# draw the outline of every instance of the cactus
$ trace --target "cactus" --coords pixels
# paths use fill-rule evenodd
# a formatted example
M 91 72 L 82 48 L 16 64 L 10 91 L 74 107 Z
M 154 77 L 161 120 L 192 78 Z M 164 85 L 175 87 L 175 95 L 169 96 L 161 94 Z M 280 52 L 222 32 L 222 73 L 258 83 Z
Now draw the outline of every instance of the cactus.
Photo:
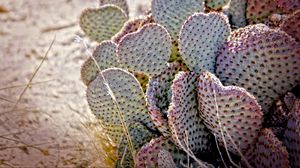
M 150 115 L 154 123 L 158 129 L 159 130 L 160 130 L 162 134 L 166 136 L 170 136 L 170 132 L 167 118 L 169 105 L 171 101 L 172 92 L 171 90 L 171 86 L 175 77 L 176 73 L 181 69 L 180 65 L 177 63 L 173 63 L 169 64 L 166 70 L 161 74 L 152 78 L 149 83 L 147 90 L 147 98 L 148 108 L 150 112 Z
M 115 5 L 119 7 L 125 11 L 128 16 L 129 12 L 128 5 L 126 1 L 127 0 L 99 0 L 99 5 L 102 6 L 109 4 L 111 4 Z
M 152 122 L 149 115 L 147 115 L 146 103 L 144 99 L 144 95 L 141 87 L 137 80 L 133 75 L 128 72 L 121 69 L 115 68 L 110 68 L 101 72 L 103 76 L 99 74 L 94 81 L 89 84 L 87 91 L 87 99 L 91 110 L 101 121 L 106 123 L 110 125 L 115 125 L 115 127 L 122 127 L 122 122 L 120 119 L 120 115 L 124 116 L 124 122 L 129 123 L 135 122 L 139 122 L 143 124 L 149 128 L 155 131 L 155 128 Z M 110 90 L 108 87 L 109 84 Z M 122 135 L 118 135 L 119 137 Z M 121 112 L 121 114 L 118 113 Z
M 281 141 L 279 141 L 270 129 L 263 129 L 263 130 L 259 132 L 259 136 L 253 151 L 250 151 L 253 158 L 249 159 L 254 167 L 268 167 L 272 168 L 275 167 L 286 168 L 290 168 L 289 163 L 288 156 L 289 158 L 288 153 L 286 149 L 283 145 Z
M 131 154 L 135 154 L 142 146 L 148 142 L 153 138 L 155 138 L 155 134 L 154 134 L 150 131 L 144 125 L 140 123 L 133 123 L 128 126 L 129 134 L 132 140 L 133 150 L 132 152 L 126 138 L 126 137 L 124 134 L 122 137 L 120 141 L 119 140 L 118 153 L 118 160 L 117 167 L 132 167 L 134 166 L 133 155 Z
M 179 43 L 180 52 L 183 59 L 189 68 L 189 69 L 194 71 L 199 72 L 204 69 L 208 70 L 211 72 L 215 72 L 215 63 L 218 51 L 223 44 L 227 37 L 230 33 L 230 27 L 227 19 L 224 15 L 216 13 L 202 14 L 204 13 L 197 13 L 188 18 L 183 25 L 180 32 Z
M 151 10 L 155 21 L 163 26 L 167 29 L 171 36 L 173 40 L 177 40 L 179 35 L 180 29 L 183 23 L 188 17 L 189 16 L 196 12 L 202 12 L 204 7 L 201 1 L 193 0 L 187 0 L 183 1 L 179 0 L 153 0 Z
M 203 71 L 198 78 L 198 87 L 197 85 L 198 95 L 199 109 L 200 115 L 208 129 L 215 135 L 221 145 L 226 145 L 228 150 L 234 153 L 239 154 L 238 150 L 243 152 L 250 147 L 256 137 L 258 132 L 262 126 L 262 114 L 261 109 L 254 97 L 247 92 L 242 88 L 237 87 L 233 86 L 228 86 L 224 87 L 218 78 L 212 74 L 207 71 Z M 226 141 L 224 143 L 223 137 Z
M 232 26 L 239 28 L 239 27 L 243 27 L 247 25 L 246 14 L 246 10 L 247 0 L 232 0 L 230 1 L 229 10 L 229 17 L 232 24 Z
M 296 41 L 300 42 L 300 9 L 298 10 L 289 16 L 285 18 L 280 26 L 280 29 L 284 31 L 291 36 L 295 38 Z
M 226 85 L 236 85 L 244 88 L 255 96 L 262 107 L 264 112 L 267 113 L 273 102 L 300 82 L 300 75 L 299 70 L 300 60 L 299 58 L 300 48 L 298 43 L 284 32 L 282 31 L 271 29 L 261 23 L 257 25 L 251 25 L 237 30 L 232 33 L 223 47 L 221 53 L 217 59 L 217 74 L 221 81 Z
M 136 156 L 136 162 L 135 167 L 157 167 L 158 165 L 158 155 L 161 151 L 162 150 L 166 150 L 170 152 L 172 156 L 173 160 L 177 166 L 180 165 L 180 160 L 184 159 L 184 153 L 177 149 L 170 139 L 166 138 L 161 136 L 161 137 L 156 138 L 151 140 L 148 144 L 145 145 L 141 148 Z
M 223 164 L 250 167 L 249 162 L 254 167 L 286 167 L 299 165 L 299 112 L 300 108 L 296 86 L 300 84 L 300 50 L 298 24 L 299 17 L 298 2 L 287 0 L 232 0 L 226 9 L 227 0 L 206 0 L 206 13 L 202 13 L 204 9 L 203 0 L 153 0 L 151 10 L 148 15 L 128 20 L 128 7 L 125 0 L 100 0 L 100 8 L 91 8 L 84 11 L 80 18 L 80 26 L 89 38 L 100 43 L 95 49 L 91 58 L 87 59 L 81 69 L 82 80 L 87 86 L 87 100 L 92 113 L 97 117 L 104 131 L 117 146 L 118 159 L 115 167 L 219 167 Z M 266 25 L 253 23 L 267 22 L 267 18 L 271 20 L 272 29 Z M 222 156 L 225 150 L 229 157 L 230 163 Z M 208 12 L 215 9 L 220 12 Z M 229 15 L 230 24 L 225 14 Z M 214 135 L 216 143 L 212 140 Z M 237 30 L 232 31 L 230 27 Z
M 119 59 L 128 69 L 139 72 L 144 73 L 150 76 L 158 75 L 163 72 L 171 53 L 172 44 L 171 43 L 171 39 L 166 29 L 161 26 L 157 24 L 148 24 L 143 26 L 139 31 L 129 34 L 122 38 L 118 46 L 117 50 L 117 54 Z
M 96 41 L 101 42 L 105 40 L 108 40 L 121 29 L 123 25 L 128 19 L 127 15 L 126 14 L 122 9 L 114 5 L 105 5 L 98 8 L 89 8 L 82 12 L 81 16 L 80 17 L 80 27 L 89 38 Z
M 296 100 L 292 109 L 292 114 L 287 124 L 287 127 L 284 134 L 284 143 L 286 146 L 289 153 L 291 166 L 294 167 L 296 167 L 300 165 L 300 122 L 300 99 Z
M 221 9 L 228 4 L 230 0 L 205 0 L 205 6 L 211 9 L 215 10 L 219 10 Z
M 197 107 L 196 80 L 196 74 L 187 72 L 180 72 L 173 81 L 172 90 L 172 101 L 168 111 L 168 121 L 172 132 L 172 136 L 175 143 L 180 147 L 178 143 L 183 145 L 186 148 L 190 150 L 195 153 L 204 153 L 209 151 L 211 146 L 211 135 L 208 130 L 203 123 L 203 122 L 198 113 Z
M 111 41 L 103 41 L 103 42 L 99 44 L 93 52 L 93 56 L 95 60 L 95 61 L 91 58 L 90 58 L 84 62 L 83 66 L 81 68 L 81 78 L 84 84 L 88 85 L 90 82 L 94 80 L 99 72 L 99 70 L 103 70 L 108 68 L 117 67 L 116 52 L 117 45 Z

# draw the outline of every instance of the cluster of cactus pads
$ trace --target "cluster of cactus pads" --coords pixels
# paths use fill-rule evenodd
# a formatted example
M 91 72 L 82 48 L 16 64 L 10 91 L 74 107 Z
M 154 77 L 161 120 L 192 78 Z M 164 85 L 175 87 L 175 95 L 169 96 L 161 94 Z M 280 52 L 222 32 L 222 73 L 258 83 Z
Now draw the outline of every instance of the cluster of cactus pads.
M 300 73 L 300 1 L 294 0 L 153 0 L 150 12 L 137 18 L 129 19 L 126 0 L 100 0 L 100 7 L 87 9 L 81 13 L 80 25 L 85 34 L 92 40 L 99 43 L 90 58 L 86 60 L 81 69 L 82 80 L 87 87 L 87 100 L 91 110 L 99 120 L 104 130 L 114 144 L 118 145 L 116 167 L 255 167 L 259 168 L 288 167 L 300 167 L 300 102 L 299 95 Z

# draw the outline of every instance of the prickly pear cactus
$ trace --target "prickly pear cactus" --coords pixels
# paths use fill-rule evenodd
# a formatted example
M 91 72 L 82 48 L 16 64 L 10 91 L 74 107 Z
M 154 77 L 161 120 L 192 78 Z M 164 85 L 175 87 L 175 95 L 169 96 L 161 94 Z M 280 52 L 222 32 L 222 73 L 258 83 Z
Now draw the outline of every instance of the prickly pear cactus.
M 128 5 L 126 1 L 127 0 L 99 0 L 99 6 L 103 6 L 108 4 L 112 4 L 117 6 L 124 10 L 128 16 L 129 12 Z
M 277 138 L 270 129 L 263 129 L 263 130 L 259 132 L 258 139 L 255 145 L 253 153 L 250 153 L 254 156 L 249 160 L 254 167 L 273 167 L 290 168 L 289 163 L 288 156 L 289 158 L 288 153 L 286 149 L 283 145 L 282 142 L 277 139 Z
M 183 23 L 188 17 L 194 13 L 198 12 L 202 12 L 204 7 L 202 3 L 200 1 L 194 0 L 184 0 L 186 1 L 178 0 L 153 0 L 152 2 L 152 6 L 151 10 L 155 21 L 163 26 L 167 29 L 171 36 L 174 40 L 178 39 L 180 29 Z
M 242 88 L 237 87 L 233 86 L 223 86 L 219 79 L 214 75 L 207 71 L 203 71 L 198 78 L 198 87 L 197 85 L 199 107 L 198 105 L 200 115 L 208 129 L 212 132 L 222 146 L 226 146 L 228 150 L 238 155 L 239 155 L 238 149 L 243 152 L 250 147 L 262 126 L 262 115 L 261 109 L 254 96 L 251 95 Z
M 299 69 L 300 61 L 300 45 L 283 31 L 271 29 L 265 25 L 261 24 L 256 25 L 251 25 L 237 30 L 232 33 L 223 47 L 220 54 L 217 59 L 217 75 L 224 84 L 225 85 L 236 85 L 244 88 L 256 97 L 264 112 L 267 113 L 273 102 L 300 82 L 300 73 Z
M 146 107 L 146 103 L 144 99 L 144 95 L 141 87 L 137 80 L 133 75 L 126 71 L 121 69 L 115 68 L 111 68 L 100 72 L 104 75 L 99 74 L 94 81 L 89 84 L 87 91 L 87 98 L 91 111 L 95 114 L 97 118 L 106 123 L 106 124 L 115 125 L 115 127 L 122 127 L 122 122 L 129 123 L 135 122 L 139 122 L 143 124 L 149 128 L 155 130 L 153 123 L 152 123 Z
M 224 15 L 217 13 L 211 13 L 207 14 L 201 13 L 197 13 L 188 18 L 183 25 L 181 31 L 180 30 L 179 45 L 180 52 L 182 55 L 182 57 L 189 69 L 198 72 L 205 69 L 211 72 L 215 72 L 215 63 L 218 51 L 221 47 L 230 33 L 230 26 L 227 19 Z
M 229 13 L 229 17 L 232 24 L 232 27 L 236 28 L 243 27 L 247 25 L 246 14 L 246 10 L 247 0 L 231 0 L 230 3 L 228 11 Z
M 117 51 L 118 59 L 130 70 L 139 72 L 144 73 L 150 76 L 158 75 L 163 72 L 171 53 L 172 45 L 170 36 L 166 29 L 160 25 L 156 24 L 148 24 L 143 26 L 139 31 L 129 34 L 122 38 L 118 46 Z
M 211 9 L 215 10 L 219 10 L 221 9 L 228 4 L 230 0 L 205 0 L 205 6 Z
M 280 29 L 284 31 L 288 34 L 294 38 L 295 38 L 296 41 L 300 42 L 300 9 L 298 10 L 290 15 L 291 16 L 286 17 L 280 26 Z
M 168 111 L 168 120 L 172 133 L 172 137 L 175 143 L 180 147 L 181 145 L 185 148 L 189 149 L 195 153 L 204 153 L 209 151 L 211 146 L 211 135 L 208 130 L 203 123 L 203 122 L 198 113 L 197 105 L 196 82 L 196 74 L 187 72 L 180 72 L 173 81 L 172 90 L 172 101 Z
M 129 19 L 128 18 L 126 14 L 120 7 L 113 5 L 105 5 L 98 8 L 89 8 L 83 11 L 80 17 L 80 26 L 81 28 L 88 37 L 92 40 L 94 40 L 100 42 L 106 40 L 108 40 L 120 30 L 125 22 Z
M 93 55 L 92 55 L 94 59 L 90 58 L 86 60 L 81 69 L 81 78 L 84 83 L 84 84 L 88 85 L 90 82 L 94 80 L 99 72 L 100 71 L 108 68 L 115 67 L 117 66 L 116 51 L 117 46 L 114 42 L 110 41 L 103 41 L 103 42 L 99 44 L 93 52 Z

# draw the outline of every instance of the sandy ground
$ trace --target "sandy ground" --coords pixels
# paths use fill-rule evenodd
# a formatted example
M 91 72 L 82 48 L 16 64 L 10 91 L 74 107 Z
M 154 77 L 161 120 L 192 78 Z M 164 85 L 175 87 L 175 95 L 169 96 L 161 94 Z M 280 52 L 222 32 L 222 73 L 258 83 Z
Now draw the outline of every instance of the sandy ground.
M 83 8 L 97 6 L 97 0 L 55 0 L 51 1 L 41 0 L 0 0 L 0 54 L 0 167 L 107 167 L 103 162 L 105 152 L 94 141 L 95 132 L 99 133 L 98 127 L 94 124 L 96 120 L 89 110 L 85 97 L 85 87 L 80 80 L 80 66 L 87 57 L 82 45 L 74 42 L 75 35 L 83 35 L 77 23 L 79 15 Z M 42 60 L 51 42 L 56 34 L 56 40 L 47 58 L 34 78 L 31 85 L 18 102 L 20 95 L 36 69 Z M 138 4 L 149 5 L 149 1 L 129 0 L 131 16 L 138 15 Z

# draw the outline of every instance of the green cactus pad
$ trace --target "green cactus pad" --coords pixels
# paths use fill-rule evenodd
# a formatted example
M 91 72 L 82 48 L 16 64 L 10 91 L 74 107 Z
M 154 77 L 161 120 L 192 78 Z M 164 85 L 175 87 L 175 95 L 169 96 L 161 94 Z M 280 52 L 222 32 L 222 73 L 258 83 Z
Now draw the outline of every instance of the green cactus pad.
M 104 41 L 100 43 L 93 52 L 93 56 L 95 59 L 100 69 L 101 70 L 103 70 L 112 67 L 116 67 L 118 64 L 116 58 L 116 51 L 117 45 L 114 43 L 110 41 Z M 96 64 L 92 58 L 88 58 L 84 63 L 82 67 L 81 68 L 81 78 L 84 83 L 84 84 L 88 85 L 89 83 L 95 79 L 99 71 L 99 70 Z
M 230 0 L 205 0 L 205 6 L 211 9 L 215 10 L 219 10 L 221 9 L 228 4 Z
M 158 75 L 164 71 L 168 60 L 171 53 L 172 44 L 171 39 L 166 29 L 161 26 L 157 24 L 152 23 L 144 26 L 138 31 L 133 33 L 128 34 L 122 38 L 117 49 L 117 54 L 120 61 L 123 65 L 130 70 L 146 74 L 150 76 Z
M 296 41 L 300 42 L 300 10 L 299 10 L 295 12 L 289 16 L 285 18 L 283 22 L 280 26 L 280 29 L 284 31 L 291 36 L 296 39 Z
M 121 113 L 124 119 L 127 124 L 134 122 L 140 122 L 146 126 L 150 129 L 155 130 L 154 126 L 146 108 L 146 103 L 144 99 L 144 95 L 141 87 L 138 81 L 133 75 L 128 72 L 118 68 L 110 68 L 101 72 L 106 79 L 105 82 L 101 74 L 98 75 L 94 81 L 89 84 L 87 91 L 87 99 L 91 110 L 95 115 L 99 119 L 104 123 L 108 125 L 114 125 L 118 126 L 122 125 L 119 114 Z M 108 89 L 107 85 L 110 85 L 111 90 Z M 119 111 L 115 102 L 117 102 L 119 109 Z M 111 91 L 114 95 L 114 98 L 111 93 Z
M 126 1 L 127 0 L 99 0 L 99 5 L 102 6 L 109 4 L 111 4 L 115 5 L 119 7 L 125 11 L 128 16 L 129 12 L 128 5 Z
M 198 105 L 201 118 L 204 120 L 204 123 L 208 128 L 216 137 L 219 143 L 224 146 L 224 142 L 222 139 L 222 133 L 219 122 L 221 123 L 222 128 L 225 140 L 227 145 L 227 149 L 235 154 L 239 154 L 237 150 L 238 149 L 243 152 L 252 144 L 259 131 L 262 126 L 262 121 L 263 115 L 259 105 L 253 96 L 251 95 L 242 88 L 237 87 L 233 86 L 223 86 L 217 77 L 207 71 L 203 71 L 198 78 L 198 85 L 197 89 L 198 93 Z
M 128 128 L 131 140 L 132 140 L 133 150 L 135 151 L 132 151 L 135 155 L 136 151 L 136 150 L 140 149 L 142 146 L 148 142 L 153 138 L 155 138 L 155 134 L 154 134 L 147 129 L 143 124 L 139 123 L 133 123 L 128 126 Z M 118 158 L 123 161 L 122 162 L 120 161 L 119 164 L 121 164 L 115 167 L 133 167 L 134 165 L 134 163 L 130 147 L 128 144 L 126 136 L 123 134 L 122 138 L 119 143 L 118 150 Z M 122 159 L 123 155 L 124 156 L 123 160 Z
M 168 111 L 168 120 L 172 133 L 172 137 L 175 143 L 180 147 L 179 144 L 183 145 L 186 149 L 190 149 L 193 153 L 204 153 L 209 151 L 211 146 L 211 135 L 208 130 L 203 123 L 203 122 L 198 113 L 197 106 L 196 80 L 196 74 L 192 72 L 180 72 L 173 81 L 172 90 L 172 101 Z
M 137 154 L 135 160 L 136 160 L 135 167 L 140 167 L 138 168 L 147 167 L 157 167 L 158 165 L 158 155 L 161 151 L 162 150 L 166 150 L 170 152 L 172 156 L 173 160 L 177 166 L 180 164 L 180 160 L 184 159 L 186 157 L 185 154 L 178 150 L 171 140 L 165 137 L 161 136 L 161 137 L 153 139 L 148 143 L 141 148 Z
M 296 101 L 292 110 L 292 114 L 288 122 L 287 127 L 284 134 L 284 143 L 286 146 L 289 153 L 291 166 L 294 167 L 296 167 L 300 165 L 300 99 L 296 100 Z
M 184 24 L 180 33 L 179 44 L 180 52 L 184 61 L 190 70 L 197 72 L 199 72 L 204 69 L 214 73 L 215 69 L 215 64 L 217 53 L 219 49 L 223 44 L 230 33 L 230 26 L 227 19 L 225 15 L 213 12 L 208 14 L 200 13 L 195 14 L 190 17 Z
M 250 24 L 263 23 L 267 20 L 270 15 L 274 13 L 281 13 L 281 12 L 275 0 L 247 0 L 247 4 L 246 15 L 247 19 Z
M 288 157 L 288 153 L 286 149 L 283 145 L 281 141 L 276 137 L 272 131 L 272 130 L 266 128 L 259 132 L 258 139 L 254 146 L 254 150 L 249 150 L 252 152 L 251 155 L 252 157 L 248 159 L 253 166 L 259 168 L 263 167 L 270 168 L 276 168 L 274 167 L 281 168 L 290 168 L 289 163 Z
M 230 20 L 232 25 L 236 28 L 243 27 L 247 25 L 246 14 L 246 10 L 247 0 L 232 0 L 230 1 L 229 12 Z
M 191 15 L 196 12 L 202 12 L 204 8 L 204 5 L 197 0 L 183 0 L 185 1 L 179 0 L 153 0 L 152 3 L 152 10 L 151 10 L 155 21 L 160 24 L 164 26 L 168 31 L 173 39 L 173 40 L 177 40 L 179 35 L 180 29 L 185 20 Z
M 232 85 L 241 86 L 256 97 L 264 112 L 267 113 L 273 102 L 279 99 L 279 97 L 297 85 L 300 81 L 300 73 L 299 69 L 300 61 L 300 45 L 283 31 L 271 29 L 263 24 L 259 24 L 255 25 L 252 25 L 239 29 L 232 33 L 227 42 L 223 47 L 220 54 L 217 59 L 217 75 L 223 83 L 225 85 Z
M 105 40 L 108 40 L 120 30 L 125 22 L 129 19 L 122 9 L 114 5 L 106 5 L 99 8 L 89 8 L 85 10 L 81 13 L 80 20 L 80 27 L 89 38 L 98 42 L 101 42 Z
M 176 165 L 171 154 L 171 153 L 166 150 L 163 149 L 159 151 L 158 156 L 158 167 L 161 168 L 175 168 L 176 166 Z
M 285 13 L 288 13 L 286 14 L 292 13 L 297 10 L 300 9 L 300 1 L 298 0 L 275 0 L 279 8 Z
M 112 40 L 116 43 L 119 43 L 122 38 L 126 35 L 130 33 L 136 32 L 137 31 L 143 26 L 149 23 L 153 23 L 154 21 L 152 16 L 150 15 L 146 15 L 148 16 L 143 16 L 136 18 L 130 20 L 126 22 L 121 30 L 113 37 L 112 36 Z
M 163 135 L 167 137 L 170 136 L 170 132 L 168 124 L 167 117 L 168 112 L 167 111 L 171 101 L 171 95 L 172 97 L 171 88 L 172 82 L 175 77 L 175 76 L 180 69 L 180 65 L 177 63 L 170 63 L 165 71 L 161 74 L 152 78 L 151 79 L 148 85 L 147 91 L 146 93 L 147 97 L 148 109 L 150 111 L 150 115 L 154 123 L 158 129 Z

